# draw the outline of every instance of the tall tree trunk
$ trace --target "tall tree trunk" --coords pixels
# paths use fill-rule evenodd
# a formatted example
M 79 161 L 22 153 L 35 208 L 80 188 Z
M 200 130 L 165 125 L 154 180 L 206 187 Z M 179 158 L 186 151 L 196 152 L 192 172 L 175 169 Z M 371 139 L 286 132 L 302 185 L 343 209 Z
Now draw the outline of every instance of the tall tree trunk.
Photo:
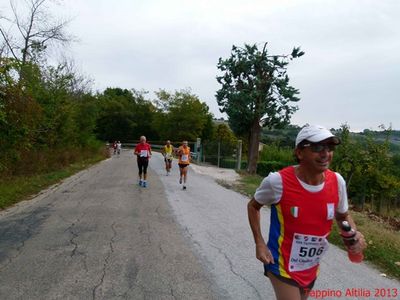
M 251 146 L 252 148 L 251 141 L 251 135 L 250 131 L 247 135 L 247 172 L 249 169 L 250 164 L 250 160 Z
M 249 146 L 249 155 L 247 172 L 251 174 L 255 174 L 257 170 L 257 165 L 259 154 L 259 143 L 260 139 L 261 127 L 258 119 L 257 119 L 253 121 L 253 122 L 251 130 Z

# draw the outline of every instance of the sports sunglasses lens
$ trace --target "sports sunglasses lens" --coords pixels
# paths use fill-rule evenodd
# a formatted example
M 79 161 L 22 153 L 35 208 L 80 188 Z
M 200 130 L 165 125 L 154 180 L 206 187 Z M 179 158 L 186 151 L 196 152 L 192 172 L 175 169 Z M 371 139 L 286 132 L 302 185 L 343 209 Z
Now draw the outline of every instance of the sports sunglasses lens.
M 326 149 L 330 152 L 335 150 L 335 145 L 333 144 L 312 144 L 311 146 L 311 150 L 314 152 L 320 152 Z

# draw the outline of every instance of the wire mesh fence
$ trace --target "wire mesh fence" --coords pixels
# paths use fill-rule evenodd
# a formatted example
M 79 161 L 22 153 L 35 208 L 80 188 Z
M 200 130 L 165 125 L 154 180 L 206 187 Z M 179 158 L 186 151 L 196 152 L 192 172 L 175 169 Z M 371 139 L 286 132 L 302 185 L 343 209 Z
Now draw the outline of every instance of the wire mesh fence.
M 241 162 L 241 140 L 239 143 L 214 140 L 215 141 L 208 141 L 204 142 L 201 146 L 201 150 L 200 154 L 201 162 L 211 164 L 221 168 L 240 169 L 245 168 L 245 162 Z
M 246 162 L 241 161 L 241 141 L 235 142 L 227 142 L 215 140 L 203 142 L 203 144 L 199 138 L 195 141 L 187 141 L 191 151 L 191 157 L 193 162 L 203 164 L 210 164 L 220 168 L 241 169 L 246 169 Z M 161 151 L 166 143 L 166 141 L 148 141 L 154 151 Z M 138 140 L 133 140 L 131 141 L 122 142 L 122 149 L 134 149 L 139 142 Z M 171 141 L 171 143 L 176 150 L 181 145 L 182 141 Z M 108 147 L 112 147 L 112 143 L 107 143 Z

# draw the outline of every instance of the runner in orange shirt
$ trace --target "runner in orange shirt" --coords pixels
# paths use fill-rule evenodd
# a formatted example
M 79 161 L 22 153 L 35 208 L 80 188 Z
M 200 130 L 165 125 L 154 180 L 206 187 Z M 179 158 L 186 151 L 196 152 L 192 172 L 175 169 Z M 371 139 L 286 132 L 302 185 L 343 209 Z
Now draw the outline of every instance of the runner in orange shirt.
M 183 181 L 183 190 L 186 190 L 187 172 L 191 157 L 190 154 L 190 148 L 187 141 L 183 141 L 181 146 L 178 148 L 177 152 L 179 159 L 178 163 L 180 172 L 180 177 L 179 182 L 181 185 Z

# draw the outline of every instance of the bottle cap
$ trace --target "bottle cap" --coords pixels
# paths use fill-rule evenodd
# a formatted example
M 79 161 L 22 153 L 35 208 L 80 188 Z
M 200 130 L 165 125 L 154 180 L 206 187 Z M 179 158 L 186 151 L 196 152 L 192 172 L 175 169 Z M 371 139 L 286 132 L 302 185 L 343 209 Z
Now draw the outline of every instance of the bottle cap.
M 349 223 L 347 222 L 349 221 L 343 221 L 342 224 L 342 229 L 345 231 L 351 231 L 351 227 Z

